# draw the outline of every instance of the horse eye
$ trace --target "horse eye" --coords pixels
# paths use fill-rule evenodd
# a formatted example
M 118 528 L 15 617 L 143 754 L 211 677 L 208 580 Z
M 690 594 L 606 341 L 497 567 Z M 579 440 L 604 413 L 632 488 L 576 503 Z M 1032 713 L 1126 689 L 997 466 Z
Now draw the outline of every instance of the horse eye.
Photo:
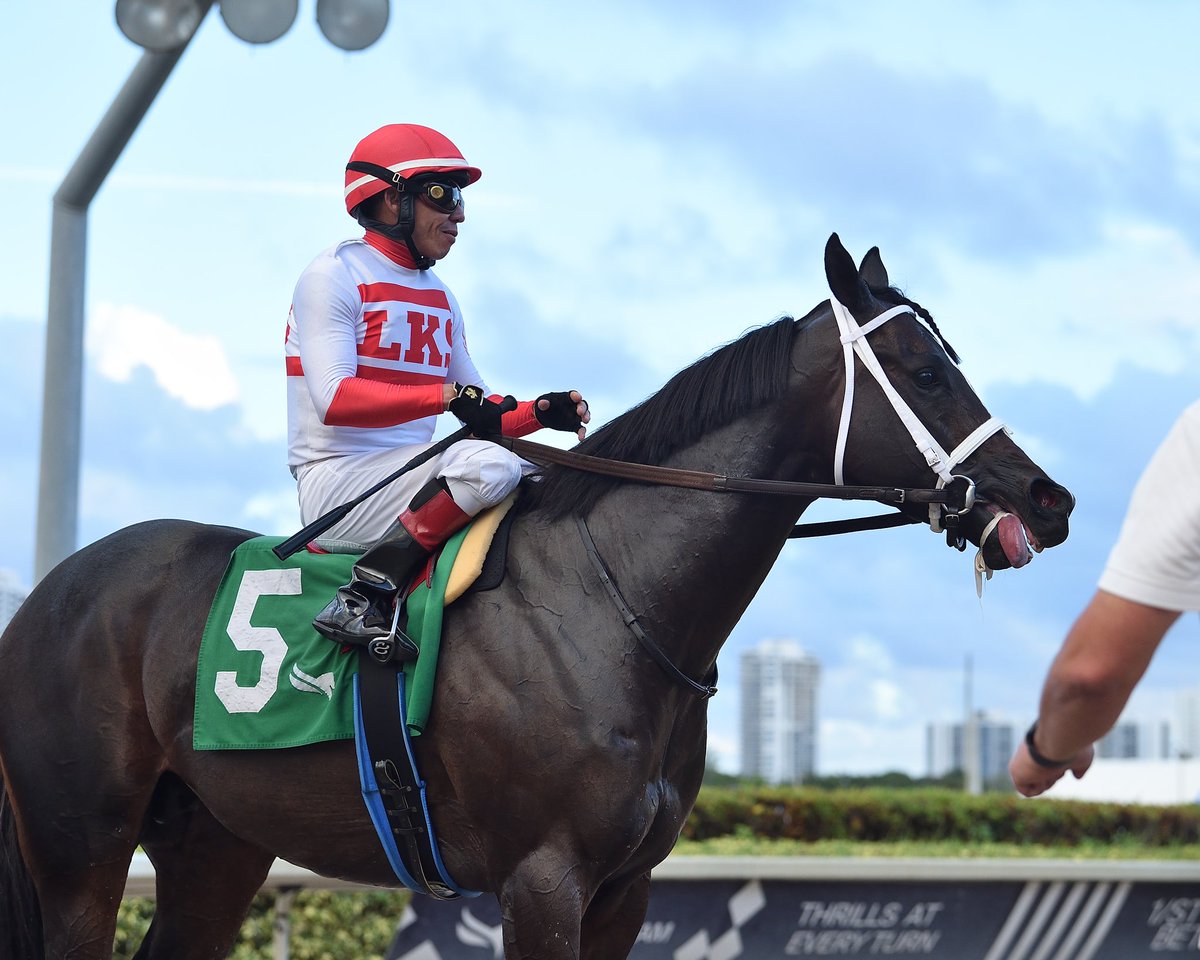
M 916 372 L 914 379 L 917 385 L 924 388 L 931 387 L 936 384 L 938 379 L 934 370 L 930 368 L 924 368 Z

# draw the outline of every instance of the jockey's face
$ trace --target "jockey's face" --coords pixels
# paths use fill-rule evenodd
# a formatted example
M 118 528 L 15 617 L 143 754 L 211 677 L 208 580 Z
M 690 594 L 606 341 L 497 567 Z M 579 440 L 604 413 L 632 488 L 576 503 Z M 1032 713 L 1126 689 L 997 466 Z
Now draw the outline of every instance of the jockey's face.
M 465 220 L 464 205 L 460 202 L 454 210 L 448 213 L 438 209 L 423 196 L 418 195 L 414 210 L 414 224 L 412 234 L 413 243 L 421 254 L 436 261 L 445 257 L 457 239 L 458 225 Z

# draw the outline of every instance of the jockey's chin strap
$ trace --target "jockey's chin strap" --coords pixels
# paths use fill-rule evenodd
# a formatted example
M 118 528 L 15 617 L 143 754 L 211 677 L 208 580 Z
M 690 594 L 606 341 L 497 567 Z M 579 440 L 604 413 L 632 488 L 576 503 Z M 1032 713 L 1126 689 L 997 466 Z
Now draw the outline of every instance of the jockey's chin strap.
M 909 305 L 898 305 L 883 312 L 867 323 L 860 325 L 847 308 L 833 296 L 829 300 L 839 328 L 844 358 L 846 383 L 834 459 L 834 483 L 844 485 L 843 467 L 845 451 L 854 402 L 856 355 L 877 382 L 930 468 L 937 474 L 936 489 L 941 489 L 956 479 L 965 480 L 971 486 L 964 507 L 955 514 L 949 514 L 943 504 L 929 504 L 929 525 L 934 532 L 941 532 L 948 517 L 957 518 L 971 509 L 974 501 L 974 483 L 968 478 L 953 474 L 953 470 L 993 435 L 1001 430 L 1011 435 L 1009 428 L 999 419 L 993 416 L 977 427 L 948 454 L 889 381 L 867 338 L 869 334 L 894 317 L 915 312 Z M 975 565 L 978 590 L 984 571 L 989 579 L 992 574 L 983 559 L 983 544 L 998 522 L 997 516 L 981 538 Z

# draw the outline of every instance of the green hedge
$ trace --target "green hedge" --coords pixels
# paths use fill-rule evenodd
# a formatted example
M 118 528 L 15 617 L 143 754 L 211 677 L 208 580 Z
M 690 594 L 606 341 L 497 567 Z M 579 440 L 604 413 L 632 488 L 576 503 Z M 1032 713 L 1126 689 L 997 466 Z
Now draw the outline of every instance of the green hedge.
M 383 960 L 395 935 L 401 915 L 411 896 L 408 891 L 374 891 L 364 892 L 300 891 L 292 904 L 289 949 L 291 960 Z M 275 900 L 274 895 L 260 894 L 255 899 L 241 931 L 239 942 L 231 955 L 232 960 L 267 960 L 271 959 Z M 154 909 L 154 900 L 145 898 L 132 898 L 121 902 L 113 960 L 131 960 L 149 925 Z
M 974 795 L 939 789 L 867 789 L 821 790 L 798 788 L 708 788 L 703 789 L 682 833 L 686 839 L 703 840 L 740 833 L 767 838 L 809 841 L 834 839 L 879 842 L 924 841 L 976 842 L 1072 846 L 1093 842 L 1132 842 L 1150 847 L 1200 842 L 1200 805 L 1156 807 L 1127 804 L 1078 802 L 1048 799 L 1034 800 L 993 793 Z
M 949 789 L 875 788 L 837 789 L 741 787 L 704 787 L 684 828 L 683 837 L 700 841 L 735 835 L 803 841 L 832 840 L 875 842 L 912 842 L 987 843 L 1068 847 L 1094 843 L 1130 843 L 1150 847 L 1200 843 L 1200 805 L 1161 807 L 1076 802 L 1047 799 L 1030 801 L 997 792 L 973 796 Z M 386 953 L 410 894 L 406 891 L 350 893 L 304 891 L 298 894 L 292 909 L 291 956 L 296 960 L 380 960 Z M 260 894 L 255 900 L 232 960 L 270 960 L 274 897 Z M 122 903 L 115 960 L 127 960 L 133 956 L 153 913 L 153 900 L 131 899 Z

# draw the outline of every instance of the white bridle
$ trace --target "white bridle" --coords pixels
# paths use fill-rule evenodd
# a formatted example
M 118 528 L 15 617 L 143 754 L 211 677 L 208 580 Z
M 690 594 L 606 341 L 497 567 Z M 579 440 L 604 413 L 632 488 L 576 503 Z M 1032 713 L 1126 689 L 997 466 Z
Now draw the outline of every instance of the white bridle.
M 832 296 L 830 300 L 839 329 L 844 356 L 846 383 L 834 459 L 834 483 L 844 486 L 843 465 L 846 444 L 854 403 L 854 356 L 858 357 L 877 382 L 911 436 L 918 450 L 937 477 L 936 489 L 940 489 L 957 477 L 952 471 L 993 435 L 1002 430 L 1011 436 L 1011 431 L 1001 420 L 992 416 L 974 430 L 951 451 L 947 453 L 891 384 L 867 339 L 868 335 L 892 318 L 905 313 L 916 314 L 908 305 L 895 306 L 880 314 L 864 325 L 860 325 L 847 308 Z M 929 504 L 929 525 L 936 532 L 941 532 L 942 504 Z M 963 512 L 970 509 L 973 496 L 969 496 Z M 967 477 L 968 482 L 973 493 L 974 486 Z

